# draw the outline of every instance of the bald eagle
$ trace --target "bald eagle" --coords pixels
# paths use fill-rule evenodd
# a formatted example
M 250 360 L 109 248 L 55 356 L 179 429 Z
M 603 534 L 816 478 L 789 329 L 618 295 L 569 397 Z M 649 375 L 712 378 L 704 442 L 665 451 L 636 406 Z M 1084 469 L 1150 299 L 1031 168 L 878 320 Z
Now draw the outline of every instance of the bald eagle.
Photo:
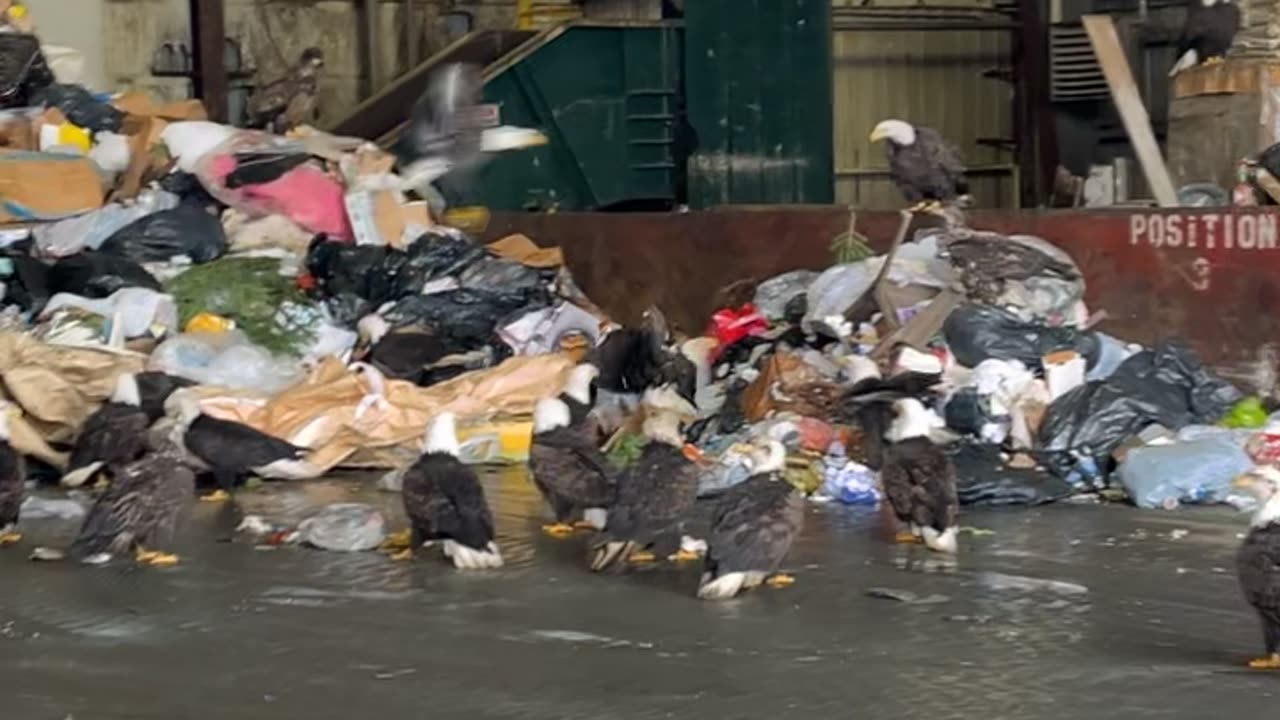
M 454 169 L 479 166 L 487 153 L 518 150 L 547 144 L 548 138 L 537 130 L 512 126 L 482 127 L 477 111 L 483 100 L 483 81 L 481 68 L 476 65 L 453 63 L 433 71 L 427 90 L 412 108 L 404 129 L 392 150 L 399 162 L 403 190 L 415 189 L 429 199 L 442 200 L 430 186 Z M 443 208 L 433 208 L 437 213 Z
M 1177 47 L 1177 60 L 1168 75 L 1172 78 L 1181 71 L 1202 63 L 1209 64 L 1221 63 L 1240 25 L 1240 9 L 1229 0 L 1189 0 L 1187 17 Z
M 494 569 L 504 565 L 501 553 L 495 542 L 494 520 L 483 490 L 475 471 L 463 464 L 458 456 L 461 450 L 456 431 L 456 419 L 452 413 L 444 412 L 435 416 L 427 426 L 423 455 L 405 472 L 402 496 L 405 512 L 410 521 L 410 548 L 395 556 L 398 560 L 411 558 L 413 549 L 428 542 L 443 541 L 443 552 L 456 568 L 467 570 Z
M 1250 667 L 1257 669 L 1280 669 L 1280 472 L 1270 466 L 1259 466 L 1259 468 L 1238 478 L 1234 485 L 1249 491 L 1261 501 L 1251 521 L 1251 527 L 1237 553 L 1237 571 L 1239 583 L 1246 600 L 1255 609 L 1262 626 L 1265 655 L 1249 662 Z
M 248 127 L 264 129 L 272 133 L 282 134 L 295 127 L 313 121 L 317 102 L 318 76 L 324 65 L 323 52 L 313 47 L 303 51 L 297 64 L 289 70 L 286 76 L 266 84 L 253 93 L 248 102 Z
M 896 415 L 887 435 L 893 442 L 885 452 L 881 475 L 884 492 L 898 520 L 908 525 L 911 532 L 898 534 L 897 542 L 923 542 L 933 551 L 956 553 L 958 502 L 955 467 L 948 456 L 929 439 L 930 419 L 920 400 L 905 398 L 893 402 Z
M 774 440 L 764 452 L 753 452 L 751 462 L 753 477 L 729 489 L 716 503 L 708 545 L 705 570 L 698 589 L 699 598 L 717 600 L 728 599 L 763 583 L 783 588 L 795 580 L 789 575 L 776 573 L 804 523 L 804 496 L 787 483 L 783 475 L 786 459 L 785 447 Z
M 968 186 L 964 176 L 965 168 L 956 149 L 945 141 L 936 130 L 925 127 L 912 125 L 902 120 L 888 119 L 877 124 L 870 136 L 870 142 L 885 141 L 891 177 L 908 202 L 913 204 L 912 210 L 939 210 L 944 205 L 955 205 L 967 199 Z
M 9 426 L 7 408 L 0 407 L 0 547 L 18 542 L 22 537 L 18 530 L 18 524 L 21 507 L 25 498 L 25 481 L 26 469 L 23 456 L 10 445 Z
M 591 570 L 599 572 L 624 562 L 639 563 L 655 559 L 648 549 L 666 540 L 679 538 L 681 529 L 696 500 L 699 478 L 702 473 L 700 466 L 684 454 L 680 414 L 660 407 L 657 397 L 659 391 L 649 390 L 645 398 L 646 413 L 642 430 L 648 441 L 640 457 L 618 481 L 615 501 L 608 509 L 605 526 L 592 541 Z

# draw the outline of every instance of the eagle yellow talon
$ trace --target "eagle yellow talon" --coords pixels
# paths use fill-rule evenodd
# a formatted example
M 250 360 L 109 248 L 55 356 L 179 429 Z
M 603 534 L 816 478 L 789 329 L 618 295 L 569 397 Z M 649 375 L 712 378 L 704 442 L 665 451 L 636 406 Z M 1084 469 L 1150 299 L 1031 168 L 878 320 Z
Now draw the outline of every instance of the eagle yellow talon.
M 391 560 L 399 562 L 412 560 L 413 556 L 413 552 L 412 548 L 407 548 L 406 548 L 389 556 Z
M 142 563 L 151 563 L 153 560 L 161 554 L 155 551 L 148 551 L 141 547 L 138 547 L 135 553 L 135 561 Z
M 788 587 L 794 584 L 797 580 L 792 576 L 784 573 L 780 573 L 771 576 L 764 582 L 771 587 L 777 589 Z
M 1280 654 L 1273 654 L 1268 657 L 1258 658 L 1250 660 L 1247 666 L 1253 669 L 1280 669 Z
M 157 552 L 150 553 L 151 557 L 145 563 L 153 567 L 170 567 L 178 565 L 180 561 L 179 555 L 171 554 Z
M 897 544 L 917 544 L 923 541 L 914 534 L 909 531 L 898 531 L 894 537 L 894 542 Z
M 1206 59 L 1202 64 L 1208 66 L 1216 65 L 1221 64 L 1225 62 L 1225 58 L 1221 56 L 1212 56 Z
M 211 493 L 200 498 L 200 502 L 215 503 L 221 503 L 229 501 L 231 499 L 231 495 L 226 491 L 222 489 L 218 489 Z
M 7 531 L 0 534 L 0 546 L 12 545 L 20 541 L 23 536 L 20 532 L 14 531 Z
M 543 532 L 554 537 L 566 537 L 572 535 L 575 531 L 574 526 L 564 523 L 557 522 L 557 523 L 542 526 Z
M 637 564 L 654 562 L 656 559 L 655 555 L 651 552 L 644 550 L 643 550 L 632 553 L 628 558 L 628 562 Z
M 402 550 L 410 547 L 412 541 L 411 534 L 411 530 L 406 529 L 402 531 L 392 533 L 386 536 L 378 548 L 384 550 Z
M 685 562 L 694 561 L 700 559 L 701 555 L 696 552 L 681 548 L 678 552 L 669 556 L 668 559 L 673 562 Z

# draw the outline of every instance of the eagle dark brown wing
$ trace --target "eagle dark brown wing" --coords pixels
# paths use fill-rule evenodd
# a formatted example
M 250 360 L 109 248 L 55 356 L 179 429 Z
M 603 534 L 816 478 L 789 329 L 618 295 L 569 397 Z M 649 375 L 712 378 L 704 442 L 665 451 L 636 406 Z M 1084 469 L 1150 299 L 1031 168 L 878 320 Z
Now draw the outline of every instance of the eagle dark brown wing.
M 101 407 L 90 416 L 81 429 L 68 464 L 68 470 L 74 470 L 99 462 L 111 465 L 130 462 L 138 458 L 146 449 L 145 439 L 150 420 L 145 411 L 138 407 L 126 404 L 109 402 Z
M 535 434 L 530 451 L 530 466 L 534 483 L 552 508 L 558 522 L 570 521 L 576 513 L 589 508 L 607 508 L 614 502 L 617 483 L 617 473 L 600 450 L 582 433 L 570 426 Z
M 707 570 L 713 578 L 734 572 L 754 572 L 771 573 L 776 571 L 788 553 L 792 543 L 803 527 L 804 497 L 779 476 L 758 475 L 732 488 L 718 500 L 708 541 Z
M 426 453 L 405 472 L 402 493 L 405 510 L 411 524 L 415 546 L 429 540 L 451 540 L 474 549 L 485 549 L 494 539 L 494 523 L 483 489 L 474 471 L 451 455 L 440 453 Z
M 154 459 L 149 456 L 121 467 L 106 490 L 95 501 L 70 548 L 71 557 L 83 560 L 102 553 L 118 554 L 132 550 L 151 528 L 153 497 L 162 476 L 156 473 Z
M 195 473 L 182 463 L 179 453 L 172 447 L 150 455 L 139 462 L 147 463 L 146 472 L 154 473 L 157 479 L 153 492 L 149 496 L 150 501 L 143 527 L 138 536 L 140 542 L 148 547 L 166 547 L 173 541 L 179 521 L 194 499 L 195 493 Z
M 20 509 L 25 497 L 25 463 L 23 458 L 6 440 L 0 440 L 0 530 L 17 523 L 19 519 Z
M 943 450 L 925 438 L 911 438 L 887 447 L 881 472 L 884 492 L 898 518 L 904 522 L 910 522 L 922 527 L 931 527 L 941 532 L 955 525 L 958 514 L 958 501 L 954 466 Z
M 593 553 L 592 570 L 602 570 L 621 560 L 632 551 L 648 547 L 679 532 L 696 500 L 700 467 L 685 457 L 681 449 L 662 442 L 651 441 L 636 460 L 618 480 L 616 499 L 609 507 L 605 527 L 592 542 Z
M 1238 580 L 1245 599 L 1257 612 L 1263 624 L 1268 653 L 1277 651 L 1276 643 L 1280 641 L 1280 525 L 1273 524 L 1260 528 L 1251 529 L 1236 554 Z

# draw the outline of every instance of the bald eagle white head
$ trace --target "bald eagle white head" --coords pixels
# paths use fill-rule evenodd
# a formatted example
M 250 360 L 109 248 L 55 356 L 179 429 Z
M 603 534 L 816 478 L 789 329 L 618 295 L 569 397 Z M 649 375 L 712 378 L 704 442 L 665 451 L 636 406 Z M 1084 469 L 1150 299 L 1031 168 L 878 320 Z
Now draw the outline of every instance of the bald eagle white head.
M 456 418 L 452 412 L 441 412 L 431 419 L 427 427 L 424 440 L 424 451 L 428 453 L 443 453 L 457 457 L 461 450 L 456 431 Z
M 916 140 L 916 130 L 911 124 L 901 120 L 893 119 L 886 119 L 877 124 L 870 135 L 870 142 L 877 142 L 886 140 L 900 146 L 912 146 Z
M 563 388 L 563 392 L 570 397 L 580 403 L 588 404 L 592 402 L 591 391 L 591 385 L 599 375 L 599 368 L 591 363 L 583 363 L 576 366 L 571 370 Z
M 360 319 L 357 324 L 357 333 L 360 340 L 370 345 L 375 345 L 387 335 L 391 328 L 390 323 L 383 317 L 375 313 L 366 316 Z

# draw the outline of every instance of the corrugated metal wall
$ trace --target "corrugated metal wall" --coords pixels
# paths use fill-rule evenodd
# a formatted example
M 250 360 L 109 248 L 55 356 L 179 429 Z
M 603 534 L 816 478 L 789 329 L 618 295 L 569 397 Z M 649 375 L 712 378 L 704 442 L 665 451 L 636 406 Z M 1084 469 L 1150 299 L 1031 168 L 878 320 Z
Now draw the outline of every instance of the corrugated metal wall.
M 1017 181 L 1013 152 L 978 143 L 980 139 L 1012 139 L 1013 87 L 1005 80 L 983 77 L 984 71 L 1011 67 L 1010 33 L 1004 30 L 903 31 L 899 30 L 841 30 L 838 22 L 833 40 L 836 189 L 836 201 L 873 209 L 901 208 L 903 199 L 888 177 L 884 148 L 867 140 L 871 130 L 881 119 L 896 118 L 936 129 L 957 146 L 970 170 L 970 184 L 976 207 L 1012 207 L 1017 201 Z M 836 7 L 854 5 L 848 0 L 837 0 Z

